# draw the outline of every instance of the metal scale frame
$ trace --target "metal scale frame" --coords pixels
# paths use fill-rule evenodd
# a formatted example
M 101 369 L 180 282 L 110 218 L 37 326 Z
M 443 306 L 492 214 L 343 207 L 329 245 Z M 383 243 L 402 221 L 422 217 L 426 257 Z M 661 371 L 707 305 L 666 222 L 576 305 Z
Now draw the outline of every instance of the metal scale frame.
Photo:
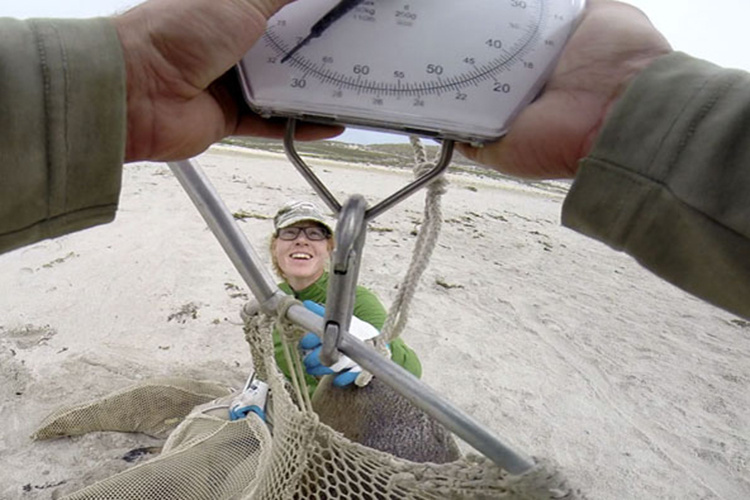
M 294 146 L 295 119 L 289 119 L 284 140 L 285 151 L 289 160 L 337 217 L 334 252 L 332 256 L 325 317 L 321 318 L 301 305 L 294 305 L 287 310 L 287 320 L 317 334 L 324 340 L 320 360 L 327 365 L 333 364 L 343 353 L 442 424 L 475 449 L 511 474 L 519 475 L 532 469 L 534 462 L 529 458 L 509 448 L 480 423 L 456 407 L 434 390 L 400 366 L 387 359 L 348 332 L 352 314 L 362 252 L 365 243 L 366 225 L 371 220 L 413 194 L 446 170 L 452 158 L 454 144 L 453 140 L 443 140 L 440 157 L 432 169 L 369 209 L 364 198 L 357 194 L 350 196 L 342 206 L 299 155 Z M 197 163 L 191 159 L 167 163 L 266 314 L 278 315 L 280 306 L 286 295 L 276 284 L 270 271 L 260 266 L 262 261 L 241 230 L 221 198 Z

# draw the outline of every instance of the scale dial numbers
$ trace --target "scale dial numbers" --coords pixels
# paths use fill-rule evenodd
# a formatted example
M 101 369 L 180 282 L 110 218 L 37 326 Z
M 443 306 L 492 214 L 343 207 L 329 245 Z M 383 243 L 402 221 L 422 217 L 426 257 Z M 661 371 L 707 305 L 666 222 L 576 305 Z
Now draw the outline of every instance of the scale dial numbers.
M 501 136 L 513 116 L 534 97 L 568 37 L 582 8 L 583 0 L 365 0 L 282 64 L 283 57 L 308 34 L 312 25 L 336 4 L 337 0 L 299 0 L 284 8 L 270 20 L 265 37 L 241 60 L 240 69 L 248 102 L 262 114 L 288 116 L 483 143 Z

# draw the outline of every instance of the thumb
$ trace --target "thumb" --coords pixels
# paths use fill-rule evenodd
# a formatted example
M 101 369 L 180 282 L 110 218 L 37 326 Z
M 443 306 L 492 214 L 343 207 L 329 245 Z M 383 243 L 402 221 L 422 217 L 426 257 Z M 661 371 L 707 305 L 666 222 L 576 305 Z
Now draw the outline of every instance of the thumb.
M 252 6 L 261 12 L 266 19 L 268 19 L 284 6 L 296 0 L 246 0 L 241 4 L 247 4 L 248 6 Z

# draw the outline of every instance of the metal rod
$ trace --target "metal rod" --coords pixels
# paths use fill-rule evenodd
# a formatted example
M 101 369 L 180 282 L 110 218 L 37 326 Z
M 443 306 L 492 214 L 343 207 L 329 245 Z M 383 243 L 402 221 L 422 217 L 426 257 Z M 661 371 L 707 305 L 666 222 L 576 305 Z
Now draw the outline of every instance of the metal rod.
M 513 450 L 504 444 L 480 423 L 447 401 L 439 394 L 406 370 L 378 353 L 373 349 L 349 333 L 345 331 L 341 332 L 338 346 L 340 351 L 354 360 L 401 395 L 441 423 L 447 428 L 495 463 L 512 474 L 521 474 L 533 468 L 533 461 Z M 290 320 L 306 329 L 322 335 L 324 320 L 301 305 L 294 305 L 288 309 L 287 315 Z
M 216 191 L 198 165 L 188 160 L 167 163 L 171 170 L 189 196 L 228 256 L 253 294 L 262 306 L 272 299 L 278 287 L 270 273 L 256 264 L 262 261 L 253 248 Z
M 334 214 L 338 214 L 341 210 L 342 205 L 313 172 L 296 151 L 294 144 L 294 137 L 296 122 L 294 118 L 288 118 L 284 141 L 284 147 L 287 157 L 331 210 Z
M 375 376 L 381 379 L 393 389 L 423 410 L 499 466 L 513 474 L 520 474 L 533 468 L 533 461 L 512 450 L 501 442 L 479 423 L 445 400 L 435 391 L 405 370 L 357 339 L 346 331 L 341 331 L 339 349 Z M 259 267 L 261 260 L 237 225 L 234 219 L 198 165 L 188 160 L 168 163 L 170 168 L 178 179 L 258 301 L 264 309 L 278 314 L 279 298 L 283 293 L 274 282 L 269 272 Z M 324 332 L 324 319 L 301 305 L 295 304 L 288 309 L 287 316 L 293 322 L 321 336 Z
M 446 170 L 451 161 L 455 144 L 453 140 L 443 140 L 439 160 L 432 169 L 366 211 L 365 220 L 370 221 L 414 193 Z M 340 213 L 342 205 L 313 172 L 297 152 L 294 143 L 295 119 L 289 117 L 284 140 L 284 148 L 287 156 L 290 161 L 326 204 L 336 215 Z
M 393 206 L 414 193 L 443 172 L 449 166 L 452 156 L 454 148 L 454 141 L 450 140 L 444 140 L 441 149 L 441 153 L 438 161 L 432 169 L 409 184 L 371 208 L 367 210 L 366 216 L 366 220 L 370 221 Z

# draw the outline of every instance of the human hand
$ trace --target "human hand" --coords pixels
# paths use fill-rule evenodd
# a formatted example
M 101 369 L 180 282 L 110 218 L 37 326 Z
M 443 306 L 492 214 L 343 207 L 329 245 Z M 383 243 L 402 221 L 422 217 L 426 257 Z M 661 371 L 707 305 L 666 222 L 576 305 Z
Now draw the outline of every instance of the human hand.
M 529 178 L 568 178 L 575 176 L 579 160 L 588 154 L 594 143 L 608 110 L 621 94 L 632 79 L 655 59 L 671 51 L 670 45 L 641 11 L 627 4 L 606 0 L 588 0 L 583 19 L 566 46 L 542 94 L 519 114 L 504 137 L 494 143 L 477 148 L 464 144 L 458 146 L 460 151 L 469 158 L 507 174 Z
M 265 422 L 266 418 L 265 410 L 267 398 L 270 390 L 268 384 L 260 380 L 255 379 L 253 375 L 241 393 L 230 402 L 229 417 L 231 421 L 238 420 L 244 418 L 250 413 L 255 413 Z
M 303 352 L 307 352 L 303 361 L 307 373 L 317 377 L 330 374 L 337 374 L 332 381 L 334 386 L 341 387 L 352 384 L 363 370 L 359 365 L 345 355 L 341 355 L 338 361 L 329 367 L 322 364 L 319 358 L 322 347 L 322 340 L 315 334 L 309 331 L 300 341 L 299 345 Z M 369 340 L 381 334 L 374 326 L 352 315 L 349 333 L 361 341 Z M 322 317 L 325 313 L 325 308 L 316 302 L 307 300 L 302 303 L 306 308 Z
M 251 112 L 245 103 L 233 67 L 262 35 L 268 18 L 292 0 L 150 0 L 112 19 L 122 45 L 127 77 L 127 130 L 125 160 L 176 160 L 195 156 L 213 143 L 229 135 L 249 135 L 278 138 L 284 135 L 284 122 L 264 119 Z M 296 139 L 311 140 L 332 137 L 342 132 L 343 128 L 298 124 Z

